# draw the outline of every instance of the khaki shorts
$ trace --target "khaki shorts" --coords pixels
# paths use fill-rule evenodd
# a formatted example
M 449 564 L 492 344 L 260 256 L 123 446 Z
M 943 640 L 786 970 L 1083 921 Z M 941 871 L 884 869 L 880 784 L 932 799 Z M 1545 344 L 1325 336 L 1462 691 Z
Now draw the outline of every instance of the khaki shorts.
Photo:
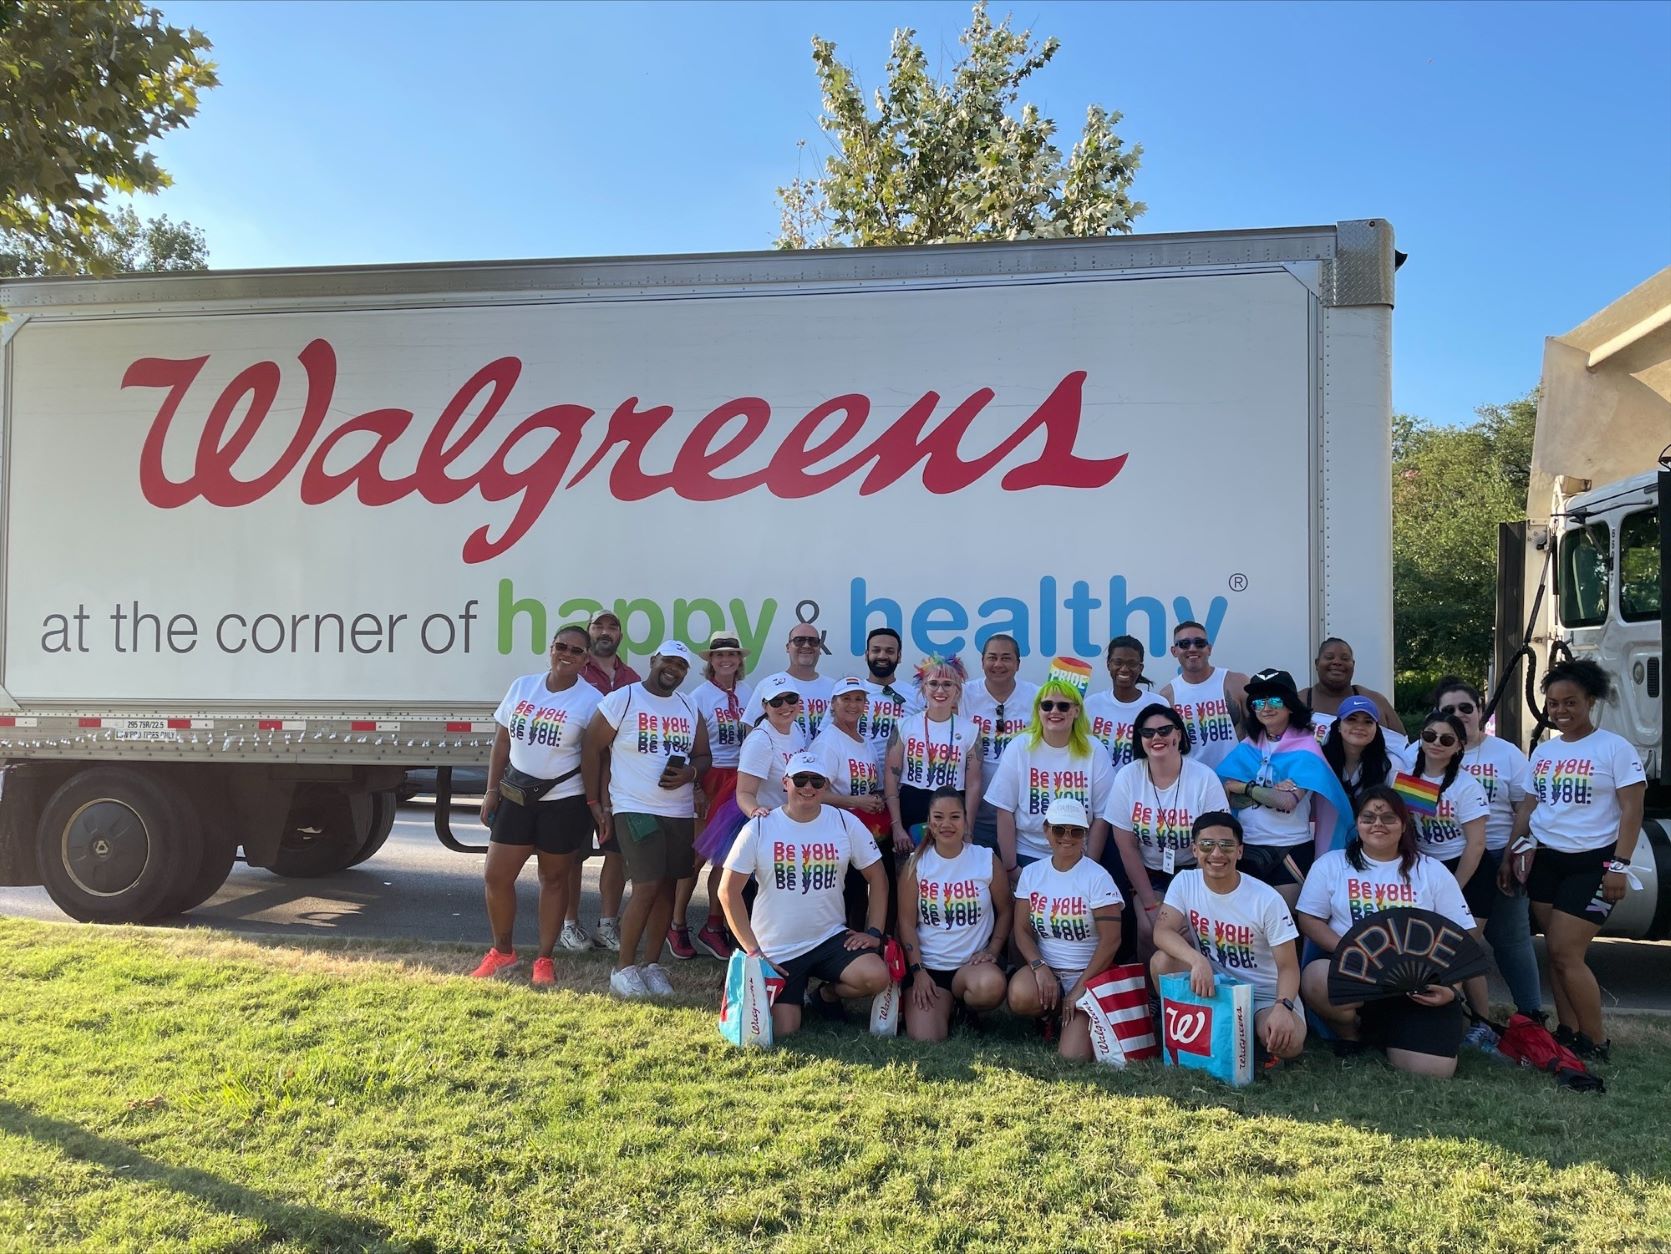
M 678 880 L 694 874 L 694 819 L 618 812 L 611 817 L 614 843 L 623 856 L 627 878 L 632 881 Z

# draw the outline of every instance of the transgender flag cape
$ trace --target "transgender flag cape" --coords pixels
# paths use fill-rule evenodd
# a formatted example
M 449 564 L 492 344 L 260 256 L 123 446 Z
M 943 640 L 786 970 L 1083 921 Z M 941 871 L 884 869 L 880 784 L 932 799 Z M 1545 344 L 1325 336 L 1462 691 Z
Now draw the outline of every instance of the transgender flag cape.
M 1353 833 L 1353 818 L 1350 802 L 1311 731 L 1290 731 L 1283 736 L 1271 758 L 1271 777 L 1275 782 L 1289 779 L 1312 794 L 1312 820 L 1316 854 L 1345 847 Z M 1218 775 L 1224 780 L 1253 781 L 1260 775 L 1264 758 L 1250 740 L 1244 740 L 1217 768 Z

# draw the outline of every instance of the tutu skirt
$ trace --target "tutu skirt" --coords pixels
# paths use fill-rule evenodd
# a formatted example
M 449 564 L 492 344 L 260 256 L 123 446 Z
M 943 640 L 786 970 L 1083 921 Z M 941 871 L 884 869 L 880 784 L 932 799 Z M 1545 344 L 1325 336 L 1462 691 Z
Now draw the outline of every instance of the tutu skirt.
M 715 807 L 711 802 L 705 827 L 695 843 L 695 853 L 709 863 L 721 863 L 728 854 L 736 836 L 749 819 L 739 808 L 734 791 Z

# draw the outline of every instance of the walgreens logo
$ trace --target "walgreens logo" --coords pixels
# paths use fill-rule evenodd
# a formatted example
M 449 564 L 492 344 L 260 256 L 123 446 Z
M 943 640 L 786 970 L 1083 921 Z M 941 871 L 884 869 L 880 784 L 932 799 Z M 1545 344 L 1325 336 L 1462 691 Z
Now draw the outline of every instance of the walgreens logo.
M 154 388 L 163 392 L 142 449 L 138 478 L 145 500 L 162 509 L 176 508 L 198 499 L 223 508 L 242 507 L 283 489 L 310 506 L 350 493 L 373 509 L 415 496 L 441 506 L 472 496 L 488 502 L 515 501 L 515 513 L 496 536 L 487 524 L 470 533 L 461 550 L 465 563 L 480 563 L 507 552 L 523 538 L 559 493 L 605 472 L 612 496 L 628 503 L 669 492 L 689 501 L 718 501 L 761 489 L 784 500 L 815 496 L 860 475 L 858 494 L 872 495 L 915 473 L 928 493 L 950 495 L 994 473 L 1036 431 L 1046 438 L 1036 457 L 1005 469 L 998 484 L 1008 492 L 1049 486 L 1092 490 L 1112 482 L 1127 458 L 1088 459 L 1076 454 L 1086 371 L 1069 372 L 996 446 L 967 456 L 961 442 L 997 393 L 980 387 L 944 412 L 942 395 L 927 390 L 874 435 L 872 399 L 858 392 L 830 397 L 808 410 L 775 446 L 763 468 L 722 473 L 760 441 L 773 415 L 768 399 L 749 395 L 729 399 L 692 421 L 669 406 L 629 395 L 606 419 L 587 406 L 513 399 L 524 365 L 518 357 L 497 357 L 466 379 L 434 418 L 391 405 L 344 417 L 334 403 L 338 355 L 330 341 L 315 338 L 297 356 L 305 379 L 300 396 L 282 395 L 283 372 L 273 360 L 251 363 L 215 395 L 194 387 L 210 357 L 135 359 L 123 375 L 123 388 Z M 284 449 L 270 464 L 252 465 L 246 454 L 276 406 L 301 415 Z M 647 444 L 670 423 L 685 434 L 665 469 L 645 466 Z M 165 449 L 196 440 L 192 473 L 176 481 L 164 471 Z M 503 411 L 526 414 L 502 437 L 483 438 Z M 384 465 L 413 465 L 412 446 L 420 446 L 411 474 L 390 475 Z M 1005 410 L 1025 408 L 1027 399 L 1007 396 L 999 403 Z

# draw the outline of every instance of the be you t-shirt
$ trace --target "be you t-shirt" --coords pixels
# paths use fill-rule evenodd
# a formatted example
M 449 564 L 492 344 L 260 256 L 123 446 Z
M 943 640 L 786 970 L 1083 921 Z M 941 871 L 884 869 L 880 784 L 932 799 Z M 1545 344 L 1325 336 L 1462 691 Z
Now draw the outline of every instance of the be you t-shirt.
M 512 683 L 493 718 L 509 732 L 511 766 L 541 779 L 557 779 L 579 767 L 585 730 L 602 697 L 589 683 L 577 680 L 566 690 L 551 692 L 546 686 L 546 672 L 519 677 Z M 540 800 L 552 801 L 584 794 L 584 782 L 578 772 L 552 787 Z

